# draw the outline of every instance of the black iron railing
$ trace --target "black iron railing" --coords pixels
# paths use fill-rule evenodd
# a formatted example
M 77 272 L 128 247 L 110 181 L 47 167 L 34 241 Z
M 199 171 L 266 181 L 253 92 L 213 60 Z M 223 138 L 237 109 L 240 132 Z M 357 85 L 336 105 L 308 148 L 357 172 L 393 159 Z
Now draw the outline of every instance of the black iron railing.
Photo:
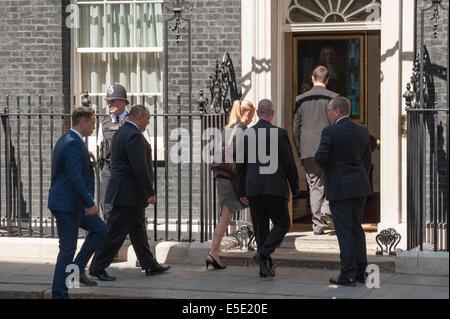
M 405 94 L 407 117 L 407 205 L 408 249 L 432 250 L 437 251 L 448 251 L 449 244 L 448 217 L 449 168 L 448 163 L 449 141 L 449 100 L 448 27 L 449 8 L 442 5 L 440 0 L 432 0 L 432 6 L 420 10 L 420 42 L 419 51 L 416 58 L 410 83 L 407 84 L 407 90 Z M 425 13 L 433 9 L 433 14 L 430 18 L 433 22 L 434 37 L 437 37 L 440 18 L 446 18 L 448 23 L 444 25 L 444 31 L 447 35 L 447 67 L 445 72 L 438 72 L 431 62 L 431 58 L 424 41 Z M 434 79 L 436 75 L 447 84 L 447 96 L 446 103 L 438 102 L 438 98 L 435 88 Z M 441 14 L 444 10 L 446 17 Z
M 37 98 L 37 104 L 32 106 L 30 96 L 24 106 L 19 96 L 15 99 L 17 103 L 15 107 L 11 107 L 11 99 L 7 97 L 1 114 L 2 126 L 0 137 L 0 236 L 57 237 L 55 222 L 47 206 L 47 200 L 50 183 L 51 156 L 54 145 L 60 136 L 66 133 L 70 126 L 70 113 L 56 112 L 52 96 L 45 102 L 41 96 Z M 188 129 L 190 134 L 189 155 L 189 163 L 171 163 L 168 149 L 181 140 L 169 142 L 170 130 L 176 129 L 187 123 L 198 122 L 199 134 L 210 127 L 222 129 L 227 119 L 227 113 L 207 113 L 198 109 L 188 113 L 181 113 L 181 104 L 179 104 L 176 113 L 158 113 L 157 100 L 155 96 L 150 121 L 152 128 L 149 132 L 150 138 L 154 140 L 153 152 L 155 179 L 154 183 L 157 194 L 161 194 L 156 205 L 147 209 L 148 226 L 154 240 L 201 241 L 210 239 L 220 213 L 216 194 L 215 183 L 207 162 L 201 156 L 201 162 L 193 164 L 194 151 L 202 154 L 210 141 L 198 142 L 200 149 L 195 149 L 191 139 L 195 135 L 191 124 Z M 97 134 L 86 140 L 87 145 L 96 159 L 98 155 Z M 98 162 L 95 166 L 96 176 L 96 203 L 99 207 L 100 171 Z M 163 119 L 165 129 L 162 136 L 158 136 L 158 118 Z M 106 115 L 98 113 L 99 97 L 96 97 L 97 113 L 96 111 L 97 126 Z M 44 102 L 48 106 L 46 111 L 31 112 L 32 107 L 42 111 Z M 177 204 L 172 203 L 174 197 L 167 193 L 177 194 Z M 168 126 L 169 117 L 175 120 L 173 127 Z M 160 149 L 164 150 L 165 158 L 157 154 Z M 167 144 L 158 146 L 158 137 Z M 185 194 L 189 194 L 187 200 L 183 200 Z M 88 103 L 86 95 L 84 105 Z M 194 189 L 197 184 L 200 190 Z

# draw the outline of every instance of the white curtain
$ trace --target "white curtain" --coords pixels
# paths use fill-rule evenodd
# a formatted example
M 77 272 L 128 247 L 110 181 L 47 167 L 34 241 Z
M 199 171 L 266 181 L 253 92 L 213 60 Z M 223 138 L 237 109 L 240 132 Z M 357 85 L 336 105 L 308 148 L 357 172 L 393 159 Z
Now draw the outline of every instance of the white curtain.
M 133 5 L 129 4 L 120 4 L 118 5 L 107 5 L 106 16 L 107 38 L 108 36 L 107 47 L 134 47 L 134 14 Z
M 80 21 L 79 38 L 79 42 L 78 46 L 81 48 L 98 47 L 103 47 L 105 39 L 104 26 L 104 14 L 103 5 L 80 5 Z
M 107 53 L 98 53 L 94 54 L 81 54 L 81 66 L 82 70 L 81 87 L 80 89 L 84 92 L 86 89 L 90 93 L 102 93 L 106 92 L 108 86 L 107 81 L 108 76 L 107 73 Z
M 130 48 L 137 47 L 163 47 L 163 19 L 161 3 L 134 4 L 115 4 L 111 2 L 105 5 L 80 5 L 80 25 L 78 43 L 78 48 L 97 48 L 120 47 Z M 87 90 L 91 93 L 105 93 L 110 83 L 119 82 L 125 86 L 128 92 L 150 92 L 155 93 L 162 92 L 162 53 L 139 53 L 141 70 L 140 75 L 141 83 L 137 83 L 137 77 L 138 53 L 110 53 L 110 64 L 111 75 L 108 74 L 108 53 L 81 53 L 81 90 Z
M 141 53 L 141 87 L 143 92 L 149 92 L 156 93 L 162 91 L 162 64 L 163 58 L 162 53 Z
M 141 47 L 163 47 L 163 27 L 162 4 L 136 4 L 136 29 L 137 39 L 136 46 Z
M 137 92 L 137 53 L 112 53 L 111 76 L 111 83 L 118 82 L 122 84 L 126 88 L 127 92 Z

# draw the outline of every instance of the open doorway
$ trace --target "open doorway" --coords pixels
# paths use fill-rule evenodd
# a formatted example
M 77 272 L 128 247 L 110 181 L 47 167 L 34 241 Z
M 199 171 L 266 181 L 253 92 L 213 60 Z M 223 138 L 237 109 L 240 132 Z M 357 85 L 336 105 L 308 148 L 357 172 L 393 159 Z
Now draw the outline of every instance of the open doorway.
M 287 94 L 292 94 L 285 100 L 293 102 L 287 104 L 285 111 L 287 127 L 292 129 L 292 121 L 295 108 L 295 97 L 312 87 L 311 79 L 312 71 L 317 65 L 326 65 L 330 71 L 330 81 L 326 88 L 349 98 L 352 103 L 351 118 L 355 121 L 367 126 L 371 135 L 372 157 L 373 166 L 369 176 L 374 195 L 368 198 L 363 223 L 366 230 L 376 231 L 376 226 L 380 219 L 380 157 L 379 153 L 380 119 L 380 31 L 362 31 L 356 32 L 313 33 L 292 34 L 289 38 L 290 42 L 287 46 L 292 54 L 292 64 L 286 67 L 287 77 L 292 76 L 292 89 L 286 90 Z M 306 181 L 305 172 L 295 151 L 301 188 L 302 192 L 300 198 L 292 202 L 291 209 L 292 226 L 290 231 L 312 231 L 312 217 L 309 202 L 309 194 Z

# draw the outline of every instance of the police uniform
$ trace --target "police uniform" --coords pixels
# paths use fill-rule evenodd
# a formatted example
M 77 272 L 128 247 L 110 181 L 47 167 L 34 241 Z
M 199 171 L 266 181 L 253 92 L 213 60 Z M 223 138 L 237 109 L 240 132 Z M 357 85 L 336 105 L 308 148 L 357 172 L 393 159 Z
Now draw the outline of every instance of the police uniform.
M 103 166 L 101 171 L 100 194 L 101 207 L 105 221 L 108 221 L 113 206 L 104 202 L 106 192 L 110 176 L 110 157 L 112 138 L 117 131 L 124 123 L 128 114 L 126 110 L 118 116 L 114 114 L 110 114 L 110 116 L 104 118 L 100 124 L 97 144 L 100 150 L 100 162 Z M 105 100 L 114 100 L 118 99 L 126 101 L 127 106 L 129 104 L 125 88 L 120 83 L 114 83 L 108 88 Z M 150 139 L 147 129 L 143 133 L 143 134 L 149 144 L 150 144 Z

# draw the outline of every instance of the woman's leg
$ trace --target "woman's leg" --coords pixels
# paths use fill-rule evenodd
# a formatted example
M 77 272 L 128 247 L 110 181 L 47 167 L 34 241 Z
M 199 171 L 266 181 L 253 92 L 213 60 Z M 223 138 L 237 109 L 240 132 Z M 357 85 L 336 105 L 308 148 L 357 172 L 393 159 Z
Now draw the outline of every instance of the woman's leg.
M 216 226 L 214 233 L 213 240 L 211 245 L 210 252 L 209 252 L 218 263 L 220 264 L 219 252 L 221 242 L 224 235 L 227 229 L 231 222 L 232 218 L 232 213 L 229 208 L 225 205 L 223 205 L 221 215 L 217 225 Z M 207 258 L 210 259 L 210 257 Z

